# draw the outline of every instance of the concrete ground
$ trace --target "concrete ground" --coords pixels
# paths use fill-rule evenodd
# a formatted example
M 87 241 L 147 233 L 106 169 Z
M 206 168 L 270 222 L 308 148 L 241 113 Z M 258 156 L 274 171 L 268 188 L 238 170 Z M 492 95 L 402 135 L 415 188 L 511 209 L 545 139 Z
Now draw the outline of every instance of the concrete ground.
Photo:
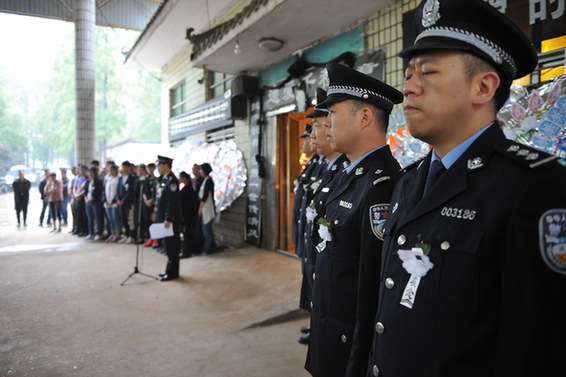
M 298 259 L 251 247 L 228 251 L 210 256 L 200 256 L 181 260 L 181 279 L 163 282 L 136 273 L 121 286 L 134 270 L 137 251 L 136 245 L 111 244 L 83 240 L 69 234 L 67 228 L 57 235 L 49 233 L 50 229 L 38 227 L 40 204 L 37 188 L 33 187 L 27 228 L 17 228 L 12 193 L 0 194 L 0 376 L 29 376 L 52 377 L 74 376 L 167 377 L 191 376 L 301 377 L 309 375 L 303 368 L 307 348 L 297 342 L 300 327 L 308 323 L 308 316 L 297 308 L 300 285 L 300 264 Z M 139 246 L 140 272 L 154 276 L 163 271 L 167 258 L 148 247 Z

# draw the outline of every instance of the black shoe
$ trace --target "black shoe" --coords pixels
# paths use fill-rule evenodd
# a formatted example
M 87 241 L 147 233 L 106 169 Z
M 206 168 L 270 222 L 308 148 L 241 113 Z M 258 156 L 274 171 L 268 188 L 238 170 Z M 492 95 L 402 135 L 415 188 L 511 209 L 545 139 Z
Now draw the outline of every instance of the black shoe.
M 166 276 L 166 273 L 161 273 L 157 275 L 159 276 L 158 277 L 162 278 L 162 277 Z
M 310 325 L 306 325 L 308 326 L 304 326 L 300 328 L 301 333 L 306 334 L 310 333 Z
M 179 278 L 179 276 L 170 276 L 166 274 L 167 275 L 162 276 L 161 281 L 168 281 L 173 280 Z
M 186 259 L 191 257 L 193 255 L 189 254 L 185 254 L 181 253 L 180 255 L 179 253 L 179 258 L 182 259 Z
M 307 333 L 299 338 L 298 341 L 301 344 L 309 344 L 310 337 L 310 333 Z

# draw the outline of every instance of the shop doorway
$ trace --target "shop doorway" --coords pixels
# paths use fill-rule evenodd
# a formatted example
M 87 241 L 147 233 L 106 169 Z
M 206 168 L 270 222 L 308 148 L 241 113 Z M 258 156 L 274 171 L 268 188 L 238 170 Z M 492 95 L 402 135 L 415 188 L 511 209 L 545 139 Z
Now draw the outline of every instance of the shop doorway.
M 295 254 L 295 246 L 292 241 L 292 213 L 295 196 L 295 186 L 294 182 L 302 171 L 306 162 L 306 158 L 301 149 L 302 139 L 299 137 L 303 134 L 306 124 L 310 122 L 310 118 L 304 117 L 312 111 L 311 109 L 303 113 L 290 113 L 278 115 L 277 121 L 276 160 L 276 172 L 275 183 L 276 195 L 275 248 L 280 251 Z

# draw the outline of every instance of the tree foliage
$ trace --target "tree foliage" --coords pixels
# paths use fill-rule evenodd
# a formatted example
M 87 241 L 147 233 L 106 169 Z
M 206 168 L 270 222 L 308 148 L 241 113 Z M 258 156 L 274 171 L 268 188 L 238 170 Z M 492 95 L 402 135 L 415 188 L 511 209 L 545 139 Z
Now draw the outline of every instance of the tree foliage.
M 47 167 L 56 161 L 65 160 L 72 165 L 74 161 L 75 129 L 75 48 L 74 33 L 69 33 L 56 60 L 43 98 L 36 98 L 37 105 L 35 110 L 24 101 L 10 101 L 11 96 L 6 95 L 14 89 L 1 84 L 6 82 L 0 78 L 0 132 L 2 136 L 0 143 L 0 160 L 9 166 L 18 163 L 22 163 L 21 157 L 25 152 L 30 153 L 29 160 L 36 160 L 41 167 Z M 95 107 L 95 120 L 97 148 L 98 156 L 102 156 L 107 145 L 129 138 L 141 141 L 158 141 L 160 137 L 159 80 L 147 73 L 128 70 L 124 67 L 122 50 L 127 46 L 132 46 L 140 33 L 97 26 L 96 30 Z M 0 164 L 0 170 L 7 170 Z

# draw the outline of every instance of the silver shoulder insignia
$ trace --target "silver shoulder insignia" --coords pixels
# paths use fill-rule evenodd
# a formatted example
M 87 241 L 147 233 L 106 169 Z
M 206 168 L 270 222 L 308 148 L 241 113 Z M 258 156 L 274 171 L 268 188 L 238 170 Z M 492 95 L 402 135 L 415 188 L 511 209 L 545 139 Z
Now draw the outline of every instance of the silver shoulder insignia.
M 390 176 L 386 176 L 379 178 L 373 181 L 373 185 L 375 186 L 377 184 L 381 182 L 390 180 L 391 179 Z

